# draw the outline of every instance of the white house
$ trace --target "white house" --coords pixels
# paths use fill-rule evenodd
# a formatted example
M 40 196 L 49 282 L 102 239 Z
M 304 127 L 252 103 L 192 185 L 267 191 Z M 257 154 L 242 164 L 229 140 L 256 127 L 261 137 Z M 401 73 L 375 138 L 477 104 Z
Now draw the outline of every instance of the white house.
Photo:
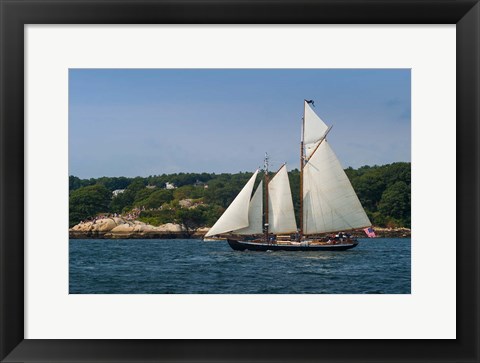
M 175 189 L 176 187 L 173 183 L 167 182 L 166 181 L 165 188 L 170 190 L 172 189 Z
M 125 192 L 125 189 L 119 189 L 115 190 L 112 192 L 113 196 L 114 197 L 115 197 L 119 194 L 121 194 Z

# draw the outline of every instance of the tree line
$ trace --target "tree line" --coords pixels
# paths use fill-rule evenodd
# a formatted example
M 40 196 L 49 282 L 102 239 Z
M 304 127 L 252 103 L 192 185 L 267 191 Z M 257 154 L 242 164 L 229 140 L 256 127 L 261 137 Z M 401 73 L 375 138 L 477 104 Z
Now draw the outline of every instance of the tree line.
M 111 214 L 124 215 L 133 210 L 139 211 L 139 220 L 154 225 L 158 225 L 171 222 L 183 224 L 187 229 L 213 225 L 243 187 L 253 173 L 243 172 L 234 174 L 224 173 L 220 174 L 210 173 L 179 173 L 130 178 L 124 177 L 108 177 L 81 179 L 75 176 L 69 176 L 70 207 L 69 225 L 73 226 L 83 220 L 94 217 L 99 214 Z M 379 166 L 363 166 L 357 169 L 349 167 L 345 170 L 367 214 L 374 225 L 385 227 L 411 227 L 411 164 L 405 161 Z M 298 169 L 293 169 L 289 174 L 295 211 L 298 223 L 300 178 Z M 166 182 L 175 185 L 174 189 L 165 189 Z M 115 190 L 125 190 L 114 195 Z

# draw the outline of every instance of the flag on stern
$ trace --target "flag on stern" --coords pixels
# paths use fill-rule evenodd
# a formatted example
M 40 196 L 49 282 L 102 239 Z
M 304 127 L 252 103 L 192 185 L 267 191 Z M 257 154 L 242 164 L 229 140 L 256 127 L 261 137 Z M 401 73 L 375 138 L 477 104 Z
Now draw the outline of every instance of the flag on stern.
M 374 231 L 373 228 L 369 227 L 370 228 L 365 228 L 364 231 L 370 239 L 371 238 L 375 238 L 376 236 Z

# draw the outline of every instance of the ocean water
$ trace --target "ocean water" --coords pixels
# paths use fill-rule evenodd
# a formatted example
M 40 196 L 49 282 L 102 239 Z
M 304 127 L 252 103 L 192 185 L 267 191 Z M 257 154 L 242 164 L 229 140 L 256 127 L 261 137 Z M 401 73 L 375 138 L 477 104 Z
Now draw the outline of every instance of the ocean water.
M 387 239 L 377 238 L 373 239 L 362 239 L 356 248 L 341 252 L 248 252 L 233 251 L 226 242 L 204 242 L 200 240 L 161 240 L 149 239 L 141 240 L 73 239 L 69 241 L 69 293 L 74 294 L 409 294 L 411 290 L 411 239 Z

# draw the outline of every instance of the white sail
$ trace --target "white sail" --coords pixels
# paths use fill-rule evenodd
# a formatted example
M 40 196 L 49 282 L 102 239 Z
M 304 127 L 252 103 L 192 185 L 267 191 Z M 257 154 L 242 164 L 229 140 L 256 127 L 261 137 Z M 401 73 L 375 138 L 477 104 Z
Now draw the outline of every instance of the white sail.
M 305 157 L 308 159 L 312 154 L 315 150 L 319 142 L 316 143 L 306 144 L 305 145 Z
M 248 221 L 250 200 L 258 170 L 257 170 L 250 179 L 237 196 L 205 236 L 206 237 L 229 232 L 249 226 L 249 219 Z
M 323 137 L 325 133 L 328 129 L 328 127 L 323 121 L 313 110 L 310 105 L 305 101 L 304 127 L 304 133 L 303 138 L 305 147 L 306 155 L 307 159 L 315 149 L 317 145 L 319 140 Z
M 249 209 L 248 218 L 249 222 L 249 226 L 235 231 L 236 234 L 246 235 L 259 234 L 263 232 L 262 224 L 263 204 L 263 181 L 260 182 L 250 202 Z
M 277 173 L 268 184 L 269 196 L 269 231 L 275 234 L 296 232 L 297 228 L 295 218 L 291 191 L 286 166 L 284 165 Z
M 326 140 L 324 140 L 304 167 L 303 182 L 303 234 L 310 234 L 331 232 L 351 229 L 370 226 L 371 224 L 348 178 L 336 156 Z

